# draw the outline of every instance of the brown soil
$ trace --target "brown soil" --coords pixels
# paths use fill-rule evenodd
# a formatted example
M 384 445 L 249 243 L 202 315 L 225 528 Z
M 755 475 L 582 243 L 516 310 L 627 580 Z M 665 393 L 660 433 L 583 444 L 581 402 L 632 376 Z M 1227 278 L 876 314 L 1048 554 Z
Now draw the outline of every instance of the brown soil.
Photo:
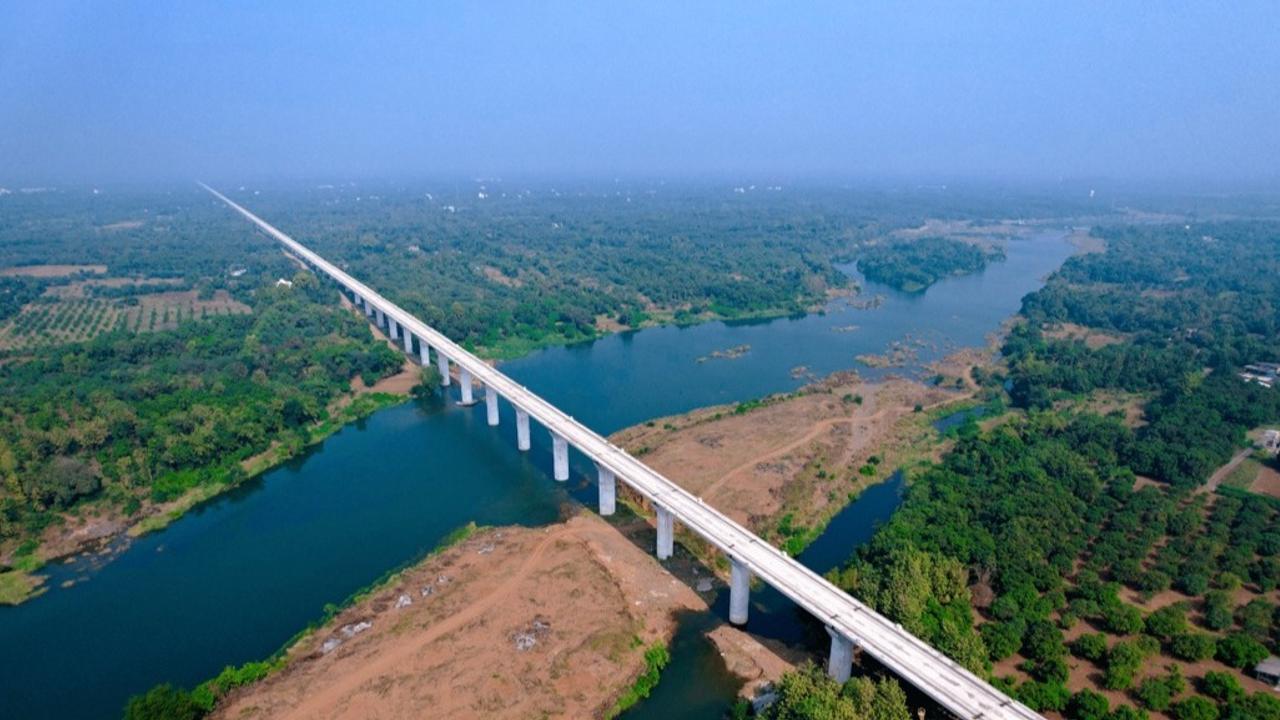
M 930 408 L 965 396 L 901 379 L 866 384 L 850 373 L 834 376 L 799 393 L 738 415 L 732 406 L 711 407 L 673 418 L 665 418 L 618 432 L 611 439 L 735 519 L 762 533 L 784 512 L 794 513 L 794 525 L 809 526 L 830 516 L 847 502 L 848 496 L 896 469 L 895 455 L 920 438 L 919 423 L 903 423 L 917 404 Z M 857 472 L 874 453 L 883 459 L 874 476 L 866 477 Z M 862 404 L 846 401 L 845 396 L 862 396 Z
M 1280 498 L 1280 473 L 1269 463 L 1263 463 L 1256 477 L 1251 484 L 1249 489 L 1253 492 L 1268 495 L 1272 497 Z
M 68 276 L 82 271 L 102 274 L 107 271 L 107 265 L 68 265 L 51 264 L 47 265 L 17 266 L 0 269 L 0 276 L 19 276 L 43 278 Z
M 1052 327 L 1046 328 L 1043 332 L 1044 337 L 1051 339 L 1060 339 L 1081 340 L 1090 350 L 1124 342 L 1128 339 L 1125 335 L 1107 332 L 1072 323 L 1058 323 Z
M 487 531 L 413 568 L 290 649 L 287 667 L 266 681 L 247 688 L 221 705 L 216 718 L 469 718 L 588 717 L 600 715 L 643 669 L 642 648 L 674 631 L 673 611 L 706 608 L 696 593 L 667 573 L 652 557 L 598 517 L 584 514 L 547 529 L 509 528 Z M 366 631 L 348 637 L 341 631 L 365 621 L 372 624 Z

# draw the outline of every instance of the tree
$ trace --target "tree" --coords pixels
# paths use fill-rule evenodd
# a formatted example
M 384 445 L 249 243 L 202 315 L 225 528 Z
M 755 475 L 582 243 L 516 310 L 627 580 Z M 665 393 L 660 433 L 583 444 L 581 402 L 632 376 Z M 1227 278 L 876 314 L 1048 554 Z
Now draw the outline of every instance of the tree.
M 124 712 L 124 720 L 198 720 L 203 714 L 197 706 L 188 692 L 168 684 L 163 684 L 153 688 L 144 694 L 130 698 Z
M 1213 698 L 1226 702 L 1237 700 L 1245 694 L 1244 689 L 1234 674 L 1220 671 L 1209 671 L 1204 676 L 1201 685 L 1203 692 Z
M 1101 633 L 1086 633 L 1076 639 L 1071 646 L 1072 653 L 1079 657 L 1095 662 L 1100 661 L 1106 655 L 1107 649 L 1106 636 Z
M 1213 657 L 1216 651 L 1216 642 L 1213 636 L 1204 633 L 1192 632 L 1185 632 L 1173 637 L 1170 646 L 1172 654 L 1180 659 L 1192 662 L 1198 662 Z
M 1186 607 L 1181 603 L 1177 603 L 1156 610 L 1146 618 L 1145 627 L 1146 633 L 1162 640 L 1169 640 L 1172 636 L 1182 633 L 1187 628 Z
M 1269 656 L 1266 647 L 1251 637 L 1242 633 L 1232 633 L 1219 640 L 1217 644 L 1216 658 L 1229 666 L 1239 669 L 1249 668 Z
M 1171 706 L 1172 716 L 1178 720 L 1217 720 L 1219 713 L 1217 706 L 1212 702 L 1200 696 L 1193 696 Z
M 1110 711 L 1109 701 L 1104 696 L 1096 692 L 1086 689 L 1073 694 L 1066 710 L 1066 715 L 1073 720 L 1105 720 Z
M 1116 601 L 1103 609 L 1103 621 L 1108 629 L 1118 634 L 1127 635 L 1141 632 L 1145 626 L 1140 610 L 1120 601 Z
M 854 678 L 842 687 L 833 681 L 819 668 L 811 664 L 797 670 L 784 673 L 777 683 L 778 700 L 761 713 L 761 717 L 770 720 L 910 720 L 905 694 L 896 681 L 886 679 L 876 682 L 866 678 Z

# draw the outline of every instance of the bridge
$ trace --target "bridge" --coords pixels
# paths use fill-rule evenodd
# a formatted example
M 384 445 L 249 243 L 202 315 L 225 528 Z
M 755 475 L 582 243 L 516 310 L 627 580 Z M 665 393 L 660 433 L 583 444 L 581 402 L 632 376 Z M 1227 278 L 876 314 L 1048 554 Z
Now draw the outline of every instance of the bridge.
M 602 516 L 614 513 L 617 481 L 623 482 L 655 507 L 657 531 L 656 555 L 665 560 L 673 554 L 674 530 L 677 521 L 726 555 L 730 561 L 730 621 L 739 625 L 747 622 L 750 580 L 753 576 L 770 585 L 825 624 L 832 642 L 826 671 L 840 683 L 850 678 L 855 646 L 958 717 L 973 720 L 1037 719 L 1042 716 L 995 689 L 976 675 L 845 592 L 585 426 L 356 279 L 203 182 L 201 186 L 318 271 L 336 282 L 394 340 L 402 340 L 406 353 L 413 354 L 416 339 L 420 361 L 427 366 L 434 354 L 444 386 L 451 384 L 450 365 L 457 365 L 462 403 L 473 404 L 475 383 L 483 386 L 488 425 L 500 424 L 500 397 L 514 408 L 518 449 L 529 450 L 531 416 L 551 434 L 553 454 L 553 478 L 558 481 L 568 480 L 568 447 L 570 443 L 595 463 L 598 474 L 598 506 Z

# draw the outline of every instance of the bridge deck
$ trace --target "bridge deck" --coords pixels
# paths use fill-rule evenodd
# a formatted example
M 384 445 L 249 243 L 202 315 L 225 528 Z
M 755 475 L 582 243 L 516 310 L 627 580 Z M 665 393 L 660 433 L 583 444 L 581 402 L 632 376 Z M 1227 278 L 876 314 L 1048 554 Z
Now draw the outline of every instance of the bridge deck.
M 853 641 L 889 669 L 959 717 L 971 719 L 1030 719 L 1042 716 L 1005 695 L 957 663 L 826 580 L 588 428 L 304 246 L 212 188 L 202 186 L 269 235 L 346 288 L 371 302 L 396 322 L 527 413 L 651 501 L 670 510 L 686 527 L 749 568 L 751 572 L 827 624 L 832 630 Z

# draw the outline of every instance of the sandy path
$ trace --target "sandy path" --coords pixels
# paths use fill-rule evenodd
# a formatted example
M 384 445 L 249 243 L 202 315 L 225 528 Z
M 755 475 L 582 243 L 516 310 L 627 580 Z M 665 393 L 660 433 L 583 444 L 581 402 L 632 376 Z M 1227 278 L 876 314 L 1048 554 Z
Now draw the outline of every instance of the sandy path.
M 1196 489 L 1194 493 L 1199 494 L 1210 493 L 1216 490 L 1223 480 L 1242 462 L 1252 454 L 1253 450 L 1249 447 L 1238 452 L 1232 457 L 1230 461 L 1216 471 L 1214 473 L 1207 482 Z

